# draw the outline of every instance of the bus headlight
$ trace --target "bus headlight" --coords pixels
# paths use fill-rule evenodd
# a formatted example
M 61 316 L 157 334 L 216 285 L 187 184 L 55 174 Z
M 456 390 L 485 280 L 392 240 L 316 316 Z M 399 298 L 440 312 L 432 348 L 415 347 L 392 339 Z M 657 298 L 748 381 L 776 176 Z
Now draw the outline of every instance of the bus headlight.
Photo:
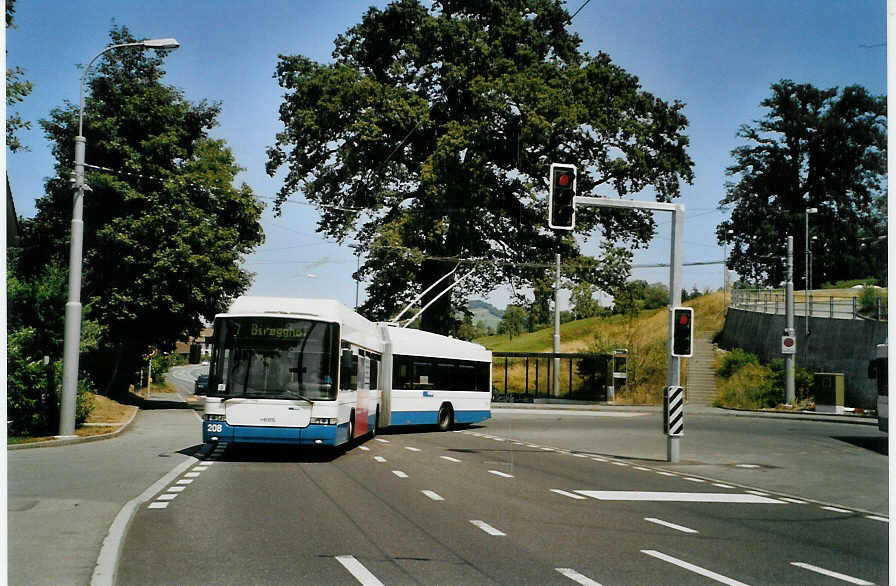
M 226 415 L 222 414 L 207 414 L 204 418 L 208 421 L 226 421 Z
M 312 417 L 310 420 L 310 424 L 319 425 L 337 425 L 337 420 L 338 419 L 334 418 Z

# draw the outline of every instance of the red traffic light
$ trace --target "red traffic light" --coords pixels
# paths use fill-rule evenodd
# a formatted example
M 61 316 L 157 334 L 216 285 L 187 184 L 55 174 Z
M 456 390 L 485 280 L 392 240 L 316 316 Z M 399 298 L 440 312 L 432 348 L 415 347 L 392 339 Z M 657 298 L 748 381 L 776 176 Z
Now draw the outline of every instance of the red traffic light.
M 557 181 L 559 186 L 565 187 L 569 185 L 570 181 L 570 175 L 567 173 L 565 173 L 559 176 Z
M 679 318 L 679 323 L 682 325 L 687 325 L 689 321 L 689 315 L 686 313 L 681 313 L 681 314 Z

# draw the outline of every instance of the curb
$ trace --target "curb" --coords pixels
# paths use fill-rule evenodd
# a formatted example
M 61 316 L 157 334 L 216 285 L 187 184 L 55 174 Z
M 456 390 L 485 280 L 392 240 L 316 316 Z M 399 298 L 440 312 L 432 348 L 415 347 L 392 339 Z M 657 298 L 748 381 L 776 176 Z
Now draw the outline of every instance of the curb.
M 48 440 L 11 445 L 7 445 L 7 451 L 12 450 L 31 449 L 85 443 L 110 439 L 119 435 L 128 429 L 135 418 L 141 410 L 138 406 L 126 423 L 120 424 L 119 429 L 109 433 L 92 436 Z
M 700 411 L 690 411 L 694 415 L 702 415 L 728 417 L 749 417 L 773 419 L 812 421 L 821 422 L 878 426 L 878 421 L 876 417 L 867 417 L 850 415 L 818 414 L 799 412 L 792 413 L 786 412 L 758 411 L 721 408 L 712 407 L 706 408 L 701 407 Z M 593 404 L 517 403 L 492 403 L 491 408 L 495 411 L 508 408 L 523 409 L 573 410 L 659 412 L 663 411 L 661 405 L 621 405 L 615 406 L 603 404 Z M 689 410 L 687 404 L 685 407 L 686 415 Z

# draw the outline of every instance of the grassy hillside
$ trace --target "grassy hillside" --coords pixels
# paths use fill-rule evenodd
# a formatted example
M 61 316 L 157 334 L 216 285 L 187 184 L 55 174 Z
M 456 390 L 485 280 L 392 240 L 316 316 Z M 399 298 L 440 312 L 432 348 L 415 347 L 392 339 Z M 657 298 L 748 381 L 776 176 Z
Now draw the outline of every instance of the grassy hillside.
M 668 312 L 665 308 L 645 311 L 634 317 L 617 315 L 606 318 L 591 318 L 562 324 L 560 332 L 560 351 L 573 353 L 592 352 L 604 353 L 617 348 L 627 348 L 629 352 L 628 374 L 629 383 L 625 392 L 617 395 L 617 402 L 657 404 L 662 398 L 662 390 L 666 383 L 667 357 L 665 347 L 668 335 Z M 507 335 L 489 336 L 475 340 L 493 351 L 512 352 L 551 352 L 553 345 L 553 328 L 546 328 L 535 332 L 517 335 L 511 341 Z M 697 336 L 714 333 L 722 328 L 724 322 L 723 299 L 721 291 L 696 298 L 683 304 L 694 308 Z M 514 382 L 508 384 L 509 389 L 525 377 L 525 367 L 516 362 L 510 368 Z M 496 364 L 494 374 L 497 388 L 503 388 L 503 360 L 500 366 Z M 683 368 L 686 368 L 687 359 L 683 359 Z

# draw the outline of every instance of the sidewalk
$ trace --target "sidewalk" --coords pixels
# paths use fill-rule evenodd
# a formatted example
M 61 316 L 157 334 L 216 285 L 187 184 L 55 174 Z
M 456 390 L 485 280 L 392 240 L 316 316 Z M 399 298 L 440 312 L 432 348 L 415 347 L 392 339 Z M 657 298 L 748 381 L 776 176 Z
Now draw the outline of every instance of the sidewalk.
M 114 520 L 125 505 L 178 466 L 188 465 L 202 445 L 201 428 L 196 413 L 184 405 L 162 399 L 148 401 L 123 432 L 104 441 L 49 443 L 39 444 L 40 449 L 10 450 L 7 454 L 8 486 L 9 584 L 89 584 L 104 540 Z
M 720 408 L 708 406 L 685 404 L 685 416 L 690 415 L 741 417 L 751 417 L 787 420 L 806 420 L 877 426 L 877 416 L 852 414 L 825 414 L 806 411 L 778 411 L 774 410 L 752 411 Z M 599 410 L 606 411 L 658 413 L 662 413 L 662 405 L 613 405 L 603 402 L 570 402 L 559 400 L 553 400 L 557 402 L 523 403 L 492 402 L 491 406 L 494 411 L 508 408 L 519 409 L 578 410 Z

